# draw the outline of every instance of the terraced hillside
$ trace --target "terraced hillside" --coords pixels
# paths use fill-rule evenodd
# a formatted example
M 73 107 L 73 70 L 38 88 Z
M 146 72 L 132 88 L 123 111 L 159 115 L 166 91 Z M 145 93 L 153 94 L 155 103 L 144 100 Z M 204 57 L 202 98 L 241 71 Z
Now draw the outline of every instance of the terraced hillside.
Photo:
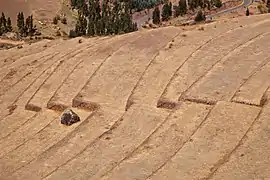
M 204 26 L 204 30 L 185 31 L 178 27 L 170 27 L 141 31 L 120 36 L 86 39 L 78 44 L 78 39 L 49 41 L 44 41 L 19 49 L 13 49 L 0 52 L 0 103 L 0 180 L 23 180 L 65 180 L 183 180 L 201 180 L 205 179 L 222 180 L 249 180 L 270 179 L 270 133 L 270 107 L 269 101 L 270 71 L 270 22 L 269 15 L 262 15 L 212 23 Z M 66 107 L 72 107 L 82 120 L 70 126 L 61 126 L 59 116 Z

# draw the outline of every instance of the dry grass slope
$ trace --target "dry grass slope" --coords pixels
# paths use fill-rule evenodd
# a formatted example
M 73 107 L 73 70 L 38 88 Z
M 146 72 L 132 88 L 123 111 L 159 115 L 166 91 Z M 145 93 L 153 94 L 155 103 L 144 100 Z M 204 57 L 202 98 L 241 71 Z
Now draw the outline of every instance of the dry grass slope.
M 195 30 L 185 31 L 178 27 L 170 27 L 141 31 L 119 36 L 83 39 L 82 43 L 78 43 L 78 39 L 49 41 L 47 40 L 18 49 L 0 51 L 0 111 L 0 179 L 21 180 L 57 180 L 61 179 L 118 180 L 160 180 L 213 179 L 217 180 L 232 179 L 270 179 L 269 162 L 269 114 L 270 87 L 269 26 L 269 15 L 246 17 L 204 25 L 204 31 Z M 70 106 L 81 118 L 80 122 L 67 127 L 60 124 L 59 117 L 61 112 Z

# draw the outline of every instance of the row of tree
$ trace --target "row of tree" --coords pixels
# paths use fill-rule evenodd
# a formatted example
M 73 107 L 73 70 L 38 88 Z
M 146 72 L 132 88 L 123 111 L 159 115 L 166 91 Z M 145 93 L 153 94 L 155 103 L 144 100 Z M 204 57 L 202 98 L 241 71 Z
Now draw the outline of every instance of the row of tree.
M 163 21 L 165 21 L 169 20 L 169 19 L 172 15 L 172 4 L 170 1 L 168 4 L 168 2 L 164 4 L 162 10 L 162 14 L 161 12 L 160 14 L 160 10 L 158 6 L 154 9 L 152 17 L 154 25 L 155 24 L 160 24 L 161 20 Z M 160 20 L 160 15 L 161 13 L 161 18 Z
M 149 9 L 155 7 L 157 5 L 162 3 L 162 0 L 129 0 L 131 4 L 131 9 L 135 11 L 140 11 L 145 9 Z M 87 7 L 86 5 L 85 7 L 85 0 L 71 0 L 71 5 L 73 9 L 85 9 L 86 11 Z
M 203 9 L 208 8 L 209 10 L 215 7 L 218 8 L 222 7 L 222 3 L 221 0 L 190 0 L 188 1 L 189 5 L 189 9 L 192 11 L 195 11 L 196 7 L 197 8 Z M 167 2 L 163 7 L 162 9 L 162 13 L 160 13 L 160 9 L 157 6 L 154 10 L 153 15 L 153 22 L 154 24 L 158 24 L 162 21 L 167 21 L 172 15 L 172 4 Z M 174 12 L 174 16 L 176 17 L 185 15 L 187 13 L 188 9 L 187 5 L 186 0 L 180 0 L 178 3 L 178 5 L 174 5 L 173 8 Z M 202 11 L 200 10 L 199 10 L 195 18 L 196 21 L 200 21 L 205 19 L 205 17 Z M 161 14 L 161 20 L 160 18 L 160 14 Z
M 17 23 L 18 31 L 21 36 L 33 36 L 37 29 L 36 28 L 36 27 L 33 22 L 33 17 L 32 15 L 28 16 L 25 20 L 24 17 L 24 16 L 23 12 L 19 12 L 17 16 Z
M 33 23 L 33 16 L 31 15 L 24 19 L 24 15 L 23 12 L 19 12 L 17 16 L 17 21 L 18 33 L 22 36 L 33 36 L 37 29 L 36 28 Z M 8 32 L 12 32 L 13 28 L 12 27 L 12 22 L 10 17 L 6 18 L 4 13 L 3 12 L 0 18 L 0 36 Z
M 168 21 L 172 15 L 173 11 L 172 13 L 172 4 L 170 1 L 168 4 L 168 2 L 164 4 L 162 8 L 162 14 L 161 12 L 160 14 L 160 10 L 158 6 L 154 9 L 152 17 L 154 25 L 155 24 L 160 24 L 161 20 L 163 21 Z M 160 20 L 160 15 L 161 13 L 161 18 Z
M 86 35 L 92 36 L 97 35 L 101 35 L 118 34 L 131 32 L 137 30 L 137 24 L 132 22 L 132 5 L 130 0 L 103 0 L 101 5 L 99 0 L 90 0 L 86 4 L 84 0 L 76 0 L 77 3 L 72 4 L 74 8 L 78 9 L 78 19 L 76 24 L 75 29 L 70 31 L 70 37 Z
M 162 3 L 164 3 L 160 0 L 132 0 L 132 9 L 135 11 L 140 11 L 145 9 L 149 9 L 154 7 Z
M 191 0 L 187 3 L 189 3 L 189 6 L 190 10 L 194 11 L 195 9 L 199 7 L 203 9 L 207 8 L 209 10 L 215 7 L 218 8 L 222 7 L 222 1 L 220 0 Z
M 182 16 L 187 13 L 187 7 L 186 0 L 181 0 L 177 3 L 179 4 L 174 6 L 173 7 L 175 13 L 174 15 L 175 17 Z
M 0 19 L 0 36 L 5 33 L 13 31 L 12 30 L 12 25 L 10 17 L 9 16 L 6 20 L 5 14 L 2 12 Z

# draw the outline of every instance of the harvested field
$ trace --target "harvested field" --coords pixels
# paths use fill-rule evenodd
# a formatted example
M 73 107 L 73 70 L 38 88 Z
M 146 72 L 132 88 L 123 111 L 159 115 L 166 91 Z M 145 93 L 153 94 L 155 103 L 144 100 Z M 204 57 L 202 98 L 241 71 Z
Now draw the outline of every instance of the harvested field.
M 270 43 L 270 15 L 243 17 L 229 21 L 216 22 L 203 25 L 204 31 L 194 28 L 188 32 L 178 27 L 170 27 L 145 30 L 123 35 L 106 37 L 83 39 L 81 44 L 78 38 L 67 40 L 46 40 L 30 45 L 26 45 L 21 49 L 12 49 L 0 51 L 0 111 L 0 179 L 7 180 L 75 180 L 79 179 L 96 180 L 192 180 L 202 179 L 229 180 L 270 179 L 269 123 L 270 109 L 269 105 L 270 95 L 270 52 L 269 47 Z M 70 126 L 60 124 L 60 115 L 66 108 L 70 108 L 80 116 L 80 121 Z

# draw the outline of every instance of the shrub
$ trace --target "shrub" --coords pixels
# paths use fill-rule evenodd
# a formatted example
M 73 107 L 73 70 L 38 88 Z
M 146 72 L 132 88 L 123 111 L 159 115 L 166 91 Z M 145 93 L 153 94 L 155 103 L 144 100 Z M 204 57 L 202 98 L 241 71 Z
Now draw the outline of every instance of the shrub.
M 54 17 L 58 20 L 61 20 L 60 15 L 58 14 Z
M 20 49 L 24 47 L 22 45 L 18 45 L 17 48 Z
M 61 21 L 63 24 L 67 24 L 67 20 L 66 17 L 63 17 L 61 20 Z
M 59 30 L 56 32 L 56 36 L 61 36 L 61 34 Z

